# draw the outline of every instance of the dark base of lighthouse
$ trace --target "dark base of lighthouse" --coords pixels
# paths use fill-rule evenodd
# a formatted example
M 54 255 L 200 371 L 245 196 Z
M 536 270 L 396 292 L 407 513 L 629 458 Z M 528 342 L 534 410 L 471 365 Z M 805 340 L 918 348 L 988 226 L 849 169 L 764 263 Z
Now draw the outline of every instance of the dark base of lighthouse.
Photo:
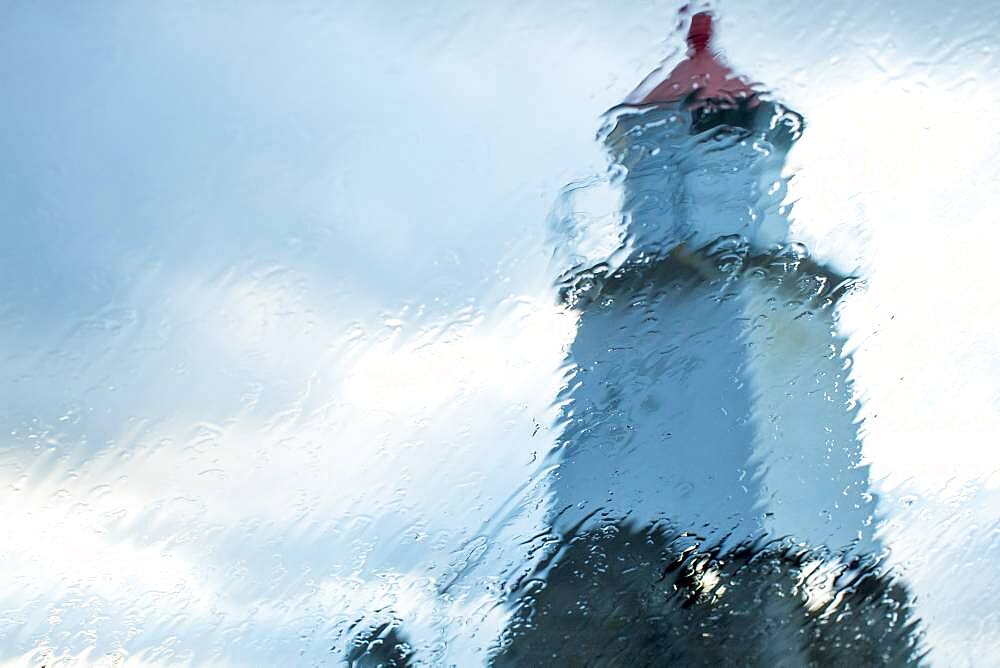
M 770 666 L 904 666 L 920 664 L 919 636 L 904 587 L 880 570 L 876 562 L 825 567 L 814 552 L 782 545 L 754 545 L 721 554 L 696 550 L 689 537 L 633 531 L 614 524 L 572 538 L 545 568 L 545 577 L 526 577 L 516 603 L 516 611 L 493 662 L 494 666 Z

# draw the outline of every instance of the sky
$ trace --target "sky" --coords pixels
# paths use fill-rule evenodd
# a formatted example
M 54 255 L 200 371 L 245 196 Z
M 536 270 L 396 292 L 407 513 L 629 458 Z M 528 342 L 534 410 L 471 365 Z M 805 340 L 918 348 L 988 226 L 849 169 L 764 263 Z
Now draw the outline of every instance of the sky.
M 441 656 L 464 666 L 482 659 L 485 642 L 473 629 L 495 623 L 488 575 L 473 577 L 446 601 L 436 595 L 439 581 L 478 557 L 479 542 L 512 495 L 530 485 L 549 446 L 574 318 L 553 305 L 549 213 L 566 183 L 601 175 L 606 161 L 594 138 L 601 116 L 663 59 L 678 58 L 677 3 L 538 2 L 316 3 L 6 3 L 0 23 L 0 148 L 6 160 L 0 175 L 0 350 L 7 372 L 0 381 L 0 510 L 9 521 L 0 551 L 0 663 L 63 656 L 66 665 L 129 664 L 325 661 L 352 617 L 386 606 L 409 610 L 419 636 L 451 639 Z M 719 14 L 718 38 L 730 63 L 805 115 L 809 127 L 789 160 L 796 235 L 820 257 L 866 279 L 842 310 L 864 414 L 865 454 L 882 497 L 885 538 L 918 594 L 933 660 L 968 666 L 1000 643 L 1000 621 L 991 612 L 998 555 L 996 539 L 1000 364 L 991 255 L 1000 240 L 994 221 L 1000 181 L 993 116 L 1000 102 L 999 21 L 986 3 L 787 2 L 778 7 L 728 0 L 711 5 Z M 519 557 L 487 544 L 496 564 Z

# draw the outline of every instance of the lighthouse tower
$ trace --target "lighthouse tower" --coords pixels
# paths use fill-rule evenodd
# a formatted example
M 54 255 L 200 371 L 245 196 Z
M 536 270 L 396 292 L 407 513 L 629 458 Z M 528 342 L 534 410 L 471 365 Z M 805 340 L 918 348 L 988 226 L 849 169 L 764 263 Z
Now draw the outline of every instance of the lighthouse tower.
M 843 340 L 837 330 L 836 305 L 852 281 L 812 259 L 791 235 L 785 200 L 784 158 L 804 130 L 804 118 L 778 102 L 767 100 L 724 64 L 712 47 L 713 16 L 704 12 L 691 17 L 687 57 L 662 80 L 648 80 L 620 106 L 608 111 L 601 134 L 620 196 L 623 242 L 606 258 L 575 266 L 560 278 L 560 296 L 578 315 L 578 329 L 567 358 L 572 373 L 562 396 L 561 437 L 550 462 L 555 470 L 549 491 L 549 548 L 515 586 L 517 610 L 494 664 L 527 665 L 546 656 L 587 665 L 718 665 L 739 657 L 750 664 L 904 664 L 916 658 L 903 588 L 882 575 L 882 548 L 874 534 L 875 499 L 869 492 Z
M 599 265 L 567 276 L 562 291 L 567 303 L 579 311 L 578 331 L 568 358 L 575 371 L 564 398 L 567 406 L 552 498 L 553 522 L 565 528 L 612 520 L 640 527 L 660 523 L 729 546 L 766 536 L 787 538 L 836 553 L 875 550 L 870 528 L 874 507 L 861 454 L 843 344 L 836 331 L 835 304 L 849 281 L 811 260 L 791 236 L 783 204 L 785 181 L 781 174 L 786 153 L 802 132 L 803 118 L 779 104 L 763 100 L 727 68 L 710 49 L 711 16 L 698 13 L 691 23 L 689 58 L 636 103 L 610 111 L 603 139 L 621 179 L 622 207 L 627 226 L 625 260 L 614 273 Z

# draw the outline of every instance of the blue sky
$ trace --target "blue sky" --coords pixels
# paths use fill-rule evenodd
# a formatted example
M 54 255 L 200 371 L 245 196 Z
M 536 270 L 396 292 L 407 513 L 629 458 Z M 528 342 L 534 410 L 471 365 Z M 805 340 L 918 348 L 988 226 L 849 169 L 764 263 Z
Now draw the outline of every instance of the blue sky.
M 41 648 L 94 661 L 118 651 L 140 664 L 188 658 L 234 663 L 326 657 L 345 618 L 385 601 L 424 613 L 427 636 L 461 631 L 489 611 L 488 581 L 476 581 L 448 605 L 432 601 L 436 581 L 511 493 L 530 478 L 551 441 L 550 426 L 573 320 L 552 307 L 546 217 L 565 183 L 601 173 L 604 159 L 593 138 L 600 116 L 675 48 L 676 4 L 579 2 L 419 3 L 7 3 L 0 11 L 0 130 L 1 354 L 9 372 L 1 383 L 0 502 L 15 537 L 0 548 L 8 569 L 0 606 L 13 621 L 0 661 Z M 890 535 L 903 555 L 926 549 L 957 498 L 961 500 L 967 566 L 958 579 L 995 565 L 993 539 L 974 528 L 995 515 L 992 437 L 998 424 L 996 317 L 988 250 L 999 240 L 993 222 L 1000 174 L 992 115 L 999 104 L 997 20 L 987 3 L 786 3 L 764 12 L 759 3 L 720 2 L 719 38 L 730 61 L 804 114 L 811 125 L 791 159 L 797 231 L 818 254 L 865 274 L 870 290 L 847 307 L 873 473 L 884 482 Z M 957 598 L 931 576 L 959 553 L 936 552 L 910 565 L 937 624 L 927 631 L 944 659 L 960 657 L 968 642 L 996 645 L 1000 622 L 990 617 L 975 641 L 955 611 L 991 601 L 985 588 Z M 481 657 L 480 641 L 456 642 L 456 657 Z

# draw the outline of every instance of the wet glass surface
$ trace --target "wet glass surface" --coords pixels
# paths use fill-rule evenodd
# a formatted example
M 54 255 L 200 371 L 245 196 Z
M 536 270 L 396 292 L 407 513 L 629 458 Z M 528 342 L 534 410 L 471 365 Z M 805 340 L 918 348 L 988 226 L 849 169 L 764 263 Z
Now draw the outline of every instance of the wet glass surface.
M 3 82 L 0 279 L 0 512 L 0 665 L 101 665 L 991 665 L 1000 647 L 998 614 L 1000 367 L 992 252 L 998 246 L 1000 18 L 989 3 L 788 2 L 772 6 L 729 0 L 709 5 L 666 3 L 386 3 L 6 5 L 0 25 L 0 78 Z

